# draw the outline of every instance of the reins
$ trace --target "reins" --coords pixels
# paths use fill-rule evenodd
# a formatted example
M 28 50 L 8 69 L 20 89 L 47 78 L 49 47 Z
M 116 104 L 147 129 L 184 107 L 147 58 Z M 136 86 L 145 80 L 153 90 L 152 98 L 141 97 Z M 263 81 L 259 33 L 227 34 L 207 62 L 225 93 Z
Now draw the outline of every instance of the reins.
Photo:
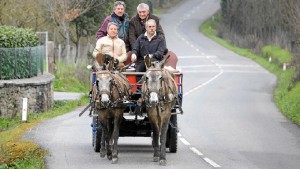
M 123 103 L 125 100 L 123 99 L 127 99 L 126 96 L 129 96 L 129 92 L 127 89 L 126 85 L 118 80 L 118 78 L 116 74 L 109 71 L 103 70 L 105 71 L 96 72 L 96 74 L 108 74 L 111 78 L 112 76 L 112 80 L 110 84 L 110 91 L 108 92 L 99 91 L 99 89 L 97 86 L 96 103 L 99 103 L 97 107 L 100 109 L 107 109 L 120 107 L 124 107 Z M 107 94 L 109 97 L 109 103 L 104 105 L 100 100 L 100 98 L 102 94 Z M 115 101 L 111 102 L 111 101 L 113 98 L 114 87 L 117 91 L 119 95 L 119 96 Z M 122 91 L 122 89 L 123 87 L 124 91 Z M 117 82 L 115 81 L 119 81 L 119 83 Z
M 162 107 L 161 104 L 165 104 L 170 102 L 173 101 L 169 98 L 168 91 L 170 91 L 174 96 L 174 98 L 178 98 L 177 97 L 174 91 L 171 87 L 168 82 L 170 79 L 167 74 L 166 71 L 168 71 L 160 68 L 151 68 L 147 70 L 150 71 L 160 71 L 162 74 L 161 84 L 161 88 L 159 90 L 160 92 L 158 93 L 159 99 L 159 103 L 160 107 Z M 149 100 L 149 96 L 150 94 L 149 92 L 147 80 L 145 80 L 143 85 L 147 86 L 145 91 L 144 94 L 144 98 L 143 98 L 146 102 L 146 106 L 149 107 L 151 107 L 151 105 L 148 100 Z M 163 93 L 163 95 L 160 94 Z M 171 80 L 174 82 L 172 79 Z

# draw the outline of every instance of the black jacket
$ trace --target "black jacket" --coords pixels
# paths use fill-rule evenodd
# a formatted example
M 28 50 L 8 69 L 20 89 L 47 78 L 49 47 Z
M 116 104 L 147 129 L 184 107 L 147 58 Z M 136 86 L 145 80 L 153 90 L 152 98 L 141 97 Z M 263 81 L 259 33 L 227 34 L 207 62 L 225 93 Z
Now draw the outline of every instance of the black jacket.
M 146 32 L 145 25 L 145 21 L 143 21 L 140 19 L 138 13 L 137 15 L 132 18 L 131 18 L 129 26 L 129 40 L 131 47 L 132 50 L 135 43 L 135 42 L 140 35 L 145 33 Z M 162 35 L 164 36 L 164 32 L 160 24 L 159 23 L 159 18 L 156 16 L 150 13 L 147 19 L 145 20 L 154 19 L 156 22 L 157 27 L 156 30 L 157 34 Z
M 163 36 L 161 35 L 157 35 L 152 38 L 150 42 L 147 37 L 143 33 L 142 35 L 140 35 L 136 41 L 134 46 L 132 50 L 133 53 L 137 55 L 137 60 L 144 60 L 144 56 L 148 54 L 153 54 L 153 58 L 150 60 L 155 61 L 161 61 L 163 58 L 164 53 L 166 49 L 165 40 Z

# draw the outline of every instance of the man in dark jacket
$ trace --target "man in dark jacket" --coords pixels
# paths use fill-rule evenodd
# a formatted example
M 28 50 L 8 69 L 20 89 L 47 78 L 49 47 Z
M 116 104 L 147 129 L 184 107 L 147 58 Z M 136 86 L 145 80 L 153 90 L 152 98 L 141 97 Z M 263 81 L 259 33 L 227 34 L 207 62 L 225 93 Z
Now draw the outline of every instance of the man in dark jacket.
M 105 18 L 105 19 L 96 34 L 96 38 L 97 40 L 107 35 L 107 26 L 109 22 L 113 22 L 117 24 L 118 26 L 118 37 L 124 41 L 126 46 L 126 50 L 127 52 L 130 51 L 130 45 L 128 36 L 129 32 L 129 18 L 127 13 L 125 13 L 126 4 L 122 1 L 116 1 L 114 4 L 113 13 Z
M 132 50 L 131 61 L 133 62 L 137 61 L 136 67 L 136 71 L 139 72 L 144 72 L 146 71 L 146 67 L 144 61 L 144 57 L 148 54 L 151 59 L 151 61 L 161 61 L 163 58 L 164 53 L 166 49 L 164 36 L 163 37 L 157 34 L 156 29 L 156 21 L 152 19 L 149 19 L 145 24 L 146 31 L 145 33 L 140 35 L 136 41 L 134 46 Z
M 160 24 L 159 23 L 159 18 L 156 16 L 150 13 L 148 4 L 142 3 L 137 6 L 137 15 L 132 18 L 131 18 L 129 26 L 129 42 L 132 49 L 135 43 L 135 42 L 140 35 L 145 33 L 146 31 L 145 26 L 145 22 L 149 20 L 150 19 L 154 19 L 156 22 L 157 27 L 156 30 L 157 34 L 163 37 L 164 37 L 164 33 L 162 28 Z

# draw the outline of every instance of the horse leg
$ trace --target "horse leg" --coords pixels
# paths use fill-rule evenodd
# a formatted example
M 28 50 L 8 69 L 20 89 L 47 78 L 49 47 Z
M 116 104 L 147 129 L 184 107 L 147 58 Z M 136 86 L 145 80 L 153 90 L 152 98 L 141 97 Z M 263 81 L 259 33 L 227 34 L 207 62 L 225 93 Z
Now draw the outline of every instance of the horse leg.
M 157 124 L 154 123 L 152 126 L 153 126 L 153 134 L 152 145 L 154 149 L 153 161 L 156 162 L 160 161 L 159 160 L 160 153 L 159 150 L 159 142 L 158 144 L 159 136 L 159 129 L 157 125 Z
M 168 119 L 164 119 L 164 121 L 162 125 L 160 136 L 160 153 L 159 164 L 165 166 L 166 164 L 166 141 L 168 128 L 169 118 Z
M 100 156 L 102 158 L 104 158 L 106 154 L 106 143 L 105 145 L 106 141 L 107 132 L 106 125 L 104 124 L 102 124 L 102 132 L 101 141 Z
M 112 137 L 113 141 L 112 156 L 112 164 L 116 164 L 118 160 L 118 145 L 119 131 L 122 118 L 123 110 L 119 110 L 119 109 L 115 111 L 116 115 L 115 113 L 114 123 L 114 127 Z
M 111 118 L 108 119 L 108 123 L 107 127 L 108 125 L 108 129 L 107 144 L 107 158 L 110 160 L 112 160 L 112 132 L 113 126 Z

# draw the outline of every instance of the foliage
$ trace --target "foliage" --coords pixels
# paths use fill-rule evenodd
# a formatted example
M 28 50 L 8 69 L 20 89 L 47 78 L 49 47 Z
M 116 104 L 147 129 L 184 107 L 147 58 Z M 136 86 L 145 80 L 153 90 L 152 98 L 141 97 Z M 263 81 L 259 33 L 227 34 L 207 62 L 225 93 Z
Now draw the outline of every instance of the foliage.
M 70 22 L 70 29 L 71 35 L 70 37 L 72 41 L 75 45 L 76 46 L 76 50 L 75 63 L 77 63 L 78 57 L 78 53 L 79 53 L 78 49 L 80 41 L 81 38 L 86 37 L 88 40 L 90 36 L 94 36 L 105 17 L 111 13 L 111 7 L 113 3 L 112 1 L 106 0 L 97 0 L 91 8 L 81 15 L 80 15 L 76 18 Z
M 77 67 L 70 65 L 66 67 L 64 67 L 62 63 L 57 63 L 58 67 L 59 67 L 58 71 L 55 72 L 54 90 L 56 91 L 69 92 L 79 92 L 81 93 L 88 92 L 90 83 L 89 76 L 90 72 L 84 66 L 78 65 Z
M 0 44 L 1 48 L 11 48 L 26 47 L 30 47 L 37 46 L 39 41 L 38 37 L 31 29 L 15 28 L 17 27 L 7 26 L 0 26 Z
M 6 1 L 8 0 L 0 0 L 0 25 L 9 25 L 17 27 L 27 28 L 31 28 L 35 31 L 40 30 L 45 30 L 46 24 L 50 24 L 47 22 L 45 22 L 46 16 L 45 18 L 42 14 L 44 9 L 40 7 L 40 4 L 41 0 L 37 1 L 35 0 L 12 0 Z
M 129 14 L 130 18 L 134 16 L 135 16 L 137 11 L 136 10 L 137 5 L 140 3 L 140 0 L 124 0 L 124 1 L 126 5 L 126 12 Z
M 38 38 L 36 34 L 32 30 L 28 29 L 17 28 L 9 26 L 0 26 L 0 71 L 1 69 L 0 75 L 0 79 L 14 79 L 18 78 L 18 79 L 31 77 L 36 76 L 39 71 L 42 71 L 42 66 L 40 66 L 43 56 L 43 48 L 38 46 Z
M 37 72 L 42 72 L 43 68 L 43 55 L 44 57 L 43 50 L 44 52 L 43 46 L 35 46 L 37 47 L 15 48 L 1 48 L 0 51 L 0 79 L 19 79 L 32 77 L 37 75 L 39 73 Z
M 295 44 L 298 44 L 300 39 L 300 26 L 299 28 L 300 20 L 300 0 L 290 0 L 286 1 L 282 0 L 264 1 L 225 0 L 224 0 L 221 0 L 221 11 L 222 18 L 220 27 L 218 29 L 218 36 L 229 41 L 236 46 L 253 50 L 260 53 L 262 47 L 272 44 L 277 46 L 280 48 L 293 52 L 294 56 L 293 57 L 282 57 L 282 55 L 290 56 L 283 50 L 279 50 L 285 53 L 275 53 L 275 58 L 280 65 L 285 62 L 289 62 L 296 66 L 296 72 L 297 80 L 300 80 L 300 57 L 299 50 L 297 53 Z M 270 50 L 269 47 L 265 50 Z
M 279 64 L 287 63 L 291 62 L 292 58 L 292 55 L 288 50 L 280 48 L 281 47 L 271 45 L 267 45 L 262 48 L 262 55 L 268 58 L 271 57 L 275 59 L 279 62 Z
M 298 82 L 293 88 L 286 93 L 286 95 L 281 98 L 278 98 L 277 101 L 278 101 L 280 110 L 290 119 L 295 122 L 295 123 L 300 124 L 300 95 L 299 97 L 300 89 L 300 83 Z M 281 89 L 279 89 L 275 92 L 280 95 L 282 94 Z M 282 89 L 283 91 L 284 91 L 284 89 Z M 285 88 L 285 92 L 286 90 Z
M 300 125 L 300 94 L 299 96 L 300 90 L 300 84 L 298 81 L 297 83 L 293 81 L 296 71 L 293 67 L 284 71 L 274 62 L 269 63 L 268 58 L 267 58 L 254 54 L 248 49 L 239 48 L 235 46 L 227 41 L 216 36 L 214 31 L 209 30 L 216 27 L 212 26 L 217 24 L 216 22 L 212 22 L 210 19 L 201 25 L 201 31 L 206 35 L 220 44 L 233 51 L 239 54 L 250 58 L 268 70 L 276 75 L 278 79 L 278 85 L 275 90 L 274 97 L 277 105 L 282 113 L 297 124 Z M 276 55 L 278 51 L 269 51 L 270 56 Z M 286 54 L 284 49 L 278 50 L 283 52 L 278 53 L 284 53 Z
M 13 168 L 24 169 L 33 168 L 31 169 L 40 168 L 45 168 L 44 156 L 48 153 L 43 150 L 37 145 L 31 141 L 21 139 L 23 134 L 34 126 L 45 120 L 58 116 L 75 109 L 79 106 L 87 105 L 88 101 L 87 96 L 84 96 L 81 100 L 67 101 L 55 101 L 55 107 L 49 111 L 41 113 L 35 114 L 30 114 L 26 123 L 21 123 L 20 118 L 16 120 L 0 119 L 0 168 Z
M 21 123 L 21 117 L 14 119 L 0 119 L 0 168 L 25 168 L 23 169 L 32 168 L 46 168 L 45 163 L 43 159 L 46 153 L 47 153 L 34 143 L 30 141 L 21 140 L 21 136 L 28 130 L 39 123 L 45 120 L 58 116 L 75 109 L 79 106 L 87 105 L 88 101 L 88 98 L 86 94 L 84 97 L 79 100 L 69 101 L 55 101 L 54 107 L 49 111 L 41 113 L 35 114 L 29 114 L 27 123 Z M 88 77 L 89 73 L 87 69 L 80 68 L 76 69 L 75 67 L 70 66 L 63 69 L 65 67 L 61 64 L 59 64 L 60 69 L 60 73 L 58 73 L 56 79 L 60 79 L 54 82 L 54 86 L 65 89 L 63 91 L 87 92 L 88 90 L 89 79 Z M 57 82 L 63 82 L 58 85 Z

